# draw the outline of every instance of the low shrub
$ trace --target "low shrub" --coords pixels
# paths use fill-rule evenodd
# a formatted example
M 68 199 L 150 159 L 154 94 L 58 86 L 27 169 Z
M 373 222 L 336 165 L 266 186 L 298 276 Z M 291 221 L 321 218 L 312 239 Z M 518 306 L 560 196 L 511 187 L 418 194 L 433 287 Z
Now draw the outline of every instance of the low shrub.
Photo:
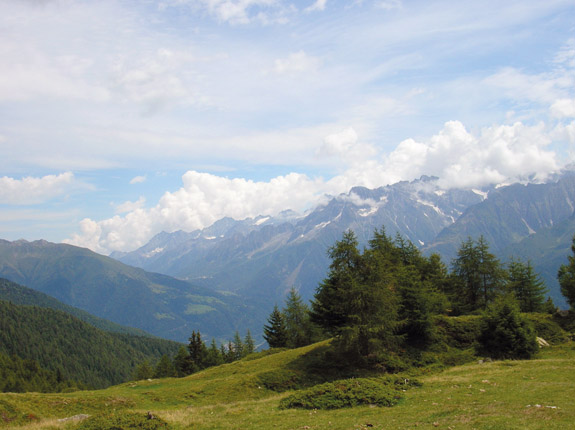
M 537 313 L 529 313 L 527 314 L 523 314 L 532 324 L 537 335 L 542 338 L 551 343 L 562 343 L 568 341 L 568 337 L 566 333 L 554 319 L 552 315 Z
M 76 428 L 79 430 L 123 430 L 132 429 L 155 430 L 165 430 L 170 429 L 169 424 L 160 418 L 148 414 L 128 413 L 118 413 L 120 414 L 113 413 L 105 415 L 91 417 L 81 422 L 81 424 Z
M 481 331 L 481 316 L 471 315 L 452 317 L 437 315 L 434 320 L 435 322 L 439 339 L 450 347 L 460 349 L 465 349 L 473 346 L 476 342 Z
M 402 389 L 415 385 L 416 381 L 400 377 L 370 378 L 347 379 L 321 384 L 292 394 L 280 402 L 280 408 L 284 409 L 291 408 L 314 409 L 335 409 L 365 405 L 394 406 L 402 397 Z

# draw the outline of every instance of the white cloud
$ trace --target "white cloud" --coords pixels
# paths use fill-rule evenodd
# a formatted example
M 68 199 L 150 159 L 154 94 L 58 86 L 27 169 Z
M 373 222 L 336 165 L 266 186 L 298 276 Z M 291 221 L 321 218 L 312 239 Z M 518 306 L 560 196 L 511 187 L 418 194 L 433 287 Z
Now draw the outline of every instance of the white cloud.
M 313 4 L 303 10 L 306 12 L 322 11 L 325 10 L 326 4 L 327 4 L 327 0 L 316 0 Z
M 144 175 L 139 175 L 141 176 L 137 176 L 131 179 L 129 183 L 132 184 L 144 183 L 147 179 L 148 178 Z
M 123 216 L 116 216 L 100 222 L 85 218 L 80 224 L 80 232 L 65 242 L 87 247 L 99 252 L 109 252 L 113 250 L 131 250 L 143 245 L 154 235 L 162 231 L 173 231 L 181 229 L 188 231 L 206 227 L 224 216 L 228 216 L 238 219 L 265 214 L 274 215 L 289 207 L 297 211 L 305 210 L 313 202 L 317 202 L 322 196 L 317 194 L 325 188 L 325 184 L 320 180 L 313 180 L 304 175 L 292 173 L 285 176 L 279 176 L 267 182 L 258 182 L 242 179 L 230 179 L 200 172 L 190 171 L 182 176 L 183 185 L 178 191 L 165 193 L 155 207 L 145 210 L 142 199 L 135 203 L 136 208 Z M 129 202 L 124 209 L 133 204 Z
M 70 172 L 66 172 L 58 175 L 48 175 L 40 178 L 34 177 L 25 177 L 21 179 L 16 179 L 4 176 L 0 178 L 0 204 L 21 205 L 29 205 L 40 204 L 62 195 L 69 191 L 74 184 L 74 175 Z
M 294 9 L 280 0 L 170 0 L 161 4 L 163 9 L 168 6 L 174 6 L 178 7 L 185 4 L 197 9 L 203 10 L 221 22 L 226 22 L 231 24 L 242 25 L 248 24 L 254 22 L 259 22 L 264 24 L 277 23 L 285 23 L 289 14 Z
M 559 118 L 575 118 L 575 99 L 559 99 L 554 102 L 551 107 L 551 113 L 554 117 Z
M 495 126 L 484 129 L 478 137 L 469 133 L 459 121 L 449 121 L 439 134 L 432 137 L 429 142 L 417 142 L 411 139 L 404 141 L 387 158 L 384 164 L 385 171 L 401 179 L 412 179 L 424 174 L 439 176 L 445 187 L 468 187 L 499 183 L 509 180 L 519 180 L 533 174 L 540 180 L 545 179 L 546 175 L 560 168 L 554 152 L 547 149 L 551 140 L 543 124 L 528 126 L 518 123 L 508 126 Z
M 274 71 L 279 74 L 296 74 L 307 72 L 313 72 L 317 70 L 322 62 L 319 59 L 309 55 L 303 51 L 299 51 L 291 54 L 285 59 L 276 59 L 275 64 Z
M 144 207 L 146 200 L 143 196 L 140 196 L 138 200 L 135 202 L 127 201 L 123 203 L 116 206 L 114 211 L 118 214 L 124 213 L 131 212 L 135 211 Z
M 348 163 L 345 171 L 327 181 L 295 173 L 276 177 L 266 182 L 256 182 L 240 178 L 232 179 L 189 170 L 182 178 L 183 186 L 175 192 L 166 192 L 155 206 L 149 209 L 143 209 L 143 199 L 123 205 L 121 210 L 130 210 L 125 216 L 118 216 L 99 222 L 89 219 L 82 221 L 79 234 L 74 235 L 68 242 L 76 245 L 89 247 L 102 253 L 117 250 L 131 250 L 143 245 L 154 235 L 162 231 L 184 230 L 189 231 L 206 227 L 225 216 L 240 219 L 262 215 L 274 215 L 286 209 L 303 211 L 317 204 L 329 194 L 334 195 L 348 191 L 351 187 L 359 185 L 374 188 L 402 180 L 411 180 L 425 174 L 439 176 L 444 187 L 475 187 L 515 180 L 524 180 L 528 177 L 541 180 L 561 167 L 554 152 L 547 148 L 551 142 L 550 134 L 543 124 L 529 126 L 519 123 L 489 127 L 477 135 L 471 133 L 458 121 L 446 122 L 443 129 L 427 141 L 405 139 L 387 156 L 378 159 L 374 154 L 375 149 L 360 142 L 360 138 L 352 127 L 327 136 L 320 152 L 324 156 L 336 156 Z
M 380 0 L 375 2 L 376 7 L 381 8 L 387 10 L 398 9 L 402 7 L 402 0 Z

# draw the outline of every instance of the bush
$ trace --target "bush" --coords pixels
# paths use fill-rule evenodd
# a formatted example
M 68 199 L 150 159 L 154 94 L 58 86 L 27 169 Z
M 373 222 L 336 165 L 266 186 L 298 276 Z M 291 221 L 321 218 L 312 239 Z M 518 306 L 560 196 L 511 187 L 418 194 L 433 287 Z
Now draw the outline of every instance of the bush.
M 474 345 L 480 335 L 481 329 L 481 317 L 472 315 L 453 317 L 442 316 L 438 315 L 435 318 L 439 339 L 447 344 L 448 346 L 459 349 L 465 349 Z
M 538 350 L 538 346 L 535 333 L 529 321 L 520 314 L 518 302 L 510 297 L 506 297 L 497 300 L 493 304 L 489 306 L 483 317 L 481 332 L 478 340 L 480 344 L 479 351 L 481 353 L 497 359 L 527 359 L 532 357 Z
M 566 333 L 553 318 L 553 316 L 548 314 L 534 313 L 524 314 L 524 316 L 533 324 L 536 334 L 540 337 L 551 343 L 562 343 L 567 341 L 568 337 Z
M 419 384 L 418 382 L 398 377 L 390 378 L 368 378 L 348 379 L 317 385 L 308 389 L 299 391 L 284 399 L 280 403 L 280 408 L 284 409 L 291 408 L 316 409 L 334 409 L 364 405 L 393 406 L 402 398 L 402 388 Z
M 77 429 L 80 430 L 123 430 L 132 429 L 155 430 L 165 430 L 170 428 L 168 424 L 160 418 L 144 414 L 130 413 L 125 413 L 117 414 L 113 413 L 102 416 L 95 416 L 87 419 L 82 422 Z

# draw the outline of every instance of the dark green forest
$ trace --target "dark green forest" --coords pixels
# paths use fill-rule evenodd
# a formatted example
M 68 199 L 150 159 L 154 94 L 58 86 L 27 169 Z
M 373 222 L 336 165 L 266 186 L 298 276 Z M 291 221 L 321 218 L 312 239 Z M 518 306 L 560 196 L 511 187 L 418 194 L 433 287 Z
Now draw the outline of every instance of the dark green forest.
M 14 304 L 21 305 L 31 305 L 58 310 L 74 316 L 83 321 L 95 327 L 105 331 L 132 334 L 142 336 L 146 336 L 149 334 L 142 330 L 131 327 L 123 326 L 102 318 L 97 317 L 89 313 L 82 310 L 66 304 L 48 295 L 41 292 L 18 284 L 2 278 L 0 278 L 0 300 L 10 301 Z
M 66 380 L 77 381 L 84 386 L 92 388 L 101 388 L 129 380 L 133 374 L 137 365 L 146 360 L 156 361 L 163 355 L 174 355 L 181 344 L 156 338 L 117 333 L 105 332 L 90 325 L 69 314 L 59 311 L 35 306 L 17 305 L 7 301 L 0 301 L 0 353 L 26 360 L 34 360 L 39 366 L 59 374 L 61 379 Z

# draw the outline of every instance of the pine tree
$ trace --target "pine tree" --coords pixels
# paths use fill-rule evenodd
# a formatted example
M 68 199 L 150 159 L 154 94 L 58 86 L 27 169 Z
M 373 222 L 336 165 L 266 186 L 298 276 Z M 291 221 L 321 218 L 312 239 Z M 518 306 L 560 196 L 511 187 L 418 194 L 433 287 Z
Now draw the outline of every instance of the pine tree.
M 481 235 L 476 244 L 471 237 L 464 241 L 458 251 L 457 256 L 452 263 L 453 273 L 456 283 L 462 291 L 454 297 L 454 301 L 459 303 L 463 310 L 468 312 L 479 309 L 485 309 L 488 304 L 493 301 L 502 290 L 504 285 L 505 273 L 499 261 L 489 250 L 487 242 Z
M 362 255 L 358 249 L 358 243 L 354 233 L 349 231 L 344 234 L 343 239 L 330 248 L 329 255 L 332 260 L 328 276 L 318 287 L 312 306 L 311 319 L 335 337 L 335 345 L 347 361 L 362 364 L 370 357 L 374 357 L 393 344 L 397 322 L 398 303 L 396 295 L 392 288 L 393 278 L 384 255 L 373 248 Z
M 243 347 L 244 345 L 243 351 L 243 355 L 246 356 L 254 352 L 255 352 L 255 343 L 253 338 L 249 329 L 248 329 L 245 337 Z
M 134 380 L 139 380 L 150 379 L 152 378 L 154 374 L 154 369 L 147 360 L 138 365 L 135 370 L 134 375 Z
M 191 336 L 189 340 L 188 348 L 191 366 L 191 374 L 206 367 L 206 362 L 208 353 L 207 348 L 201 337 L 200 331 L 197 332 L 193 331 Z
M 362 261 L 362 257 L 358 249 L 358 241 L 352 230 L 344 233 L 343 238 L 327 251 L 331 261 L 328 277 L 320 283 L 312 302 L 311 320 L 332 335 L 339 335 L 342 327 L 349 325 L 350 304 L 349 300 L 352 290 L 356 289 L 359 281 Z
M 520 261 L 512 259 L 508 265 L 508 272 L 509 276 L 507 284 L 509 291 L 513 292 L 518 301 L 522 312 L 540 312 L 544 311 L 545 294 L 547 290 L 544 283 L 534 271 L 530 262 L 524 263 Z
M 571 251 L 574 255 L 568 257 L 568 265 L 561 265 L 558 271 L 558 275 L 557 275 L 561 290 L 562 294 L 566 299 L 571 308 L 571 309 L 575 309 L 575 234 L 572 241 Z
M 238 331 L 236 331 L 234 335 L 233 346 L 233 353 L 234 361 L 239 360 L 244 357 L 244 345 Z
M 162 355 L 154 370 L 153 378 L 160 378 L 173 377 L 177 375 L 176 369 L 173 363 L 167 355 Z
M 499 298 L 490 305 L 484 315 L 483 322 L 480 335 L 478 339 L 480 346 L 480 352 L 493 358 L 502 359 L 527 359 L 532 357 L 538 350 L 535 332 L 529 322 L 521 316 L 518 302 L 511 296 Z
M 311 344 L 313 337 L 313 326 L 309 314 L 309 308 L 303 301 L 300 296 L 293 287 L 286 298 L 286 303 L 282 313 L 284 318 L 287 334 L 287 342 L 286 346 L 290 348 L 295 348 Z
M 207 351 L 206 362 L 206 367 L 218 366 L 224 363 L 224 358 L 222 355 L 221 351 L 216 344 L 216 340 L 212 338 L 210 345 Z
M 287 335 L 285 323 L 283 316 L 276 305 L 268 318 L 268 324 L 263 326 L 264 333 L 263 337 L 271 348 L 278 348 L 285 347 L 287 343 Z
M 178 351 L 173 360 L 174 367 L 176 371 L 176 376 L 181 377 L 188 375 L 192 373 L 190 357 L 186 347 L 181 346 Z

